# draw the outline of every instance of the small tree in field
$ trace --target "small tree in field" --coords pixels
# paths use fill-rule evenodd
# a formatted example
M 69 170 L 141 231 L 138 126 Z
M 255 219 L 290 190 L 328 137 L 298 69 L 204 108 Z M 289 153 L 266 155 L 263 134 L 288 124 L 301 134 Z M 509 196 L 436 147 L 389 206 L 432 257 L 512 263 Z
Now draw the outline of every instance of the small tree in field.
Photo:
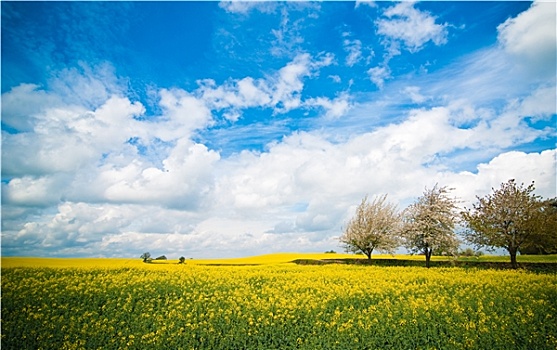
M 478 198 L 478 203 L 474 204 L 472 209 L 465 210 L 462 214 L 466 227 L 465 240 L 479 247 L 484 247 L 491 250 L 495 248 L 505 248 L 509 253 L 513 269 L 518 266 L 516 258 L 518 250 L 525 245 L 534 245 L 538 243 L 555 241 L 556 220 L 557 220 L 556 212 L 549 201 L 542 201 L 540 197 L 533 194 L 535 189 L 533 181 L 527 188 L 523 184 L 518 186 L 512 178 L 506 183 L 501 184 L 501 189 L 492 189 L 493 193 L 482 198 Z
M 371 259 L 371 255 L 374 250 L 389 252 L 393 252 L 399 244 L 398 236 L 400 225 L 400 215 L 395 205 L 386 202 L 386 195 L 374 199 L 370 204 L 366 196 L 356 210 L 355 216 L 350 220 L 339 240 L 345 247 L 349 251 L 356 253 L 361 252 Z
M 449 197 L 448 194 L 451 190 L 446 187 L 438 187 L 437 185 L 431 190 L 426 189 L 423 195 L 414 203 L 407 208 L 403 215 L 404 227 L 403 225 L 402 235 L 405 241 L 405 246 L 413 253 L 424 253 L 426 260 L 426 266 L 430 268 L 430 259 L 434 251 L 452 254 L 456 253 L 459 246 L 459 242 L 454 231 L 457 220 L 456 205 L 456 199 Z
M 148 262 L 151 258 L 151 254 L 148 252 L 143 253 L 140 257 L 142 260 L 143 258 L 143 262 Z
M 186 257 L 181 256 L 179 259 L 179 264 L 184 264 L 186 259 L 184 258 Z

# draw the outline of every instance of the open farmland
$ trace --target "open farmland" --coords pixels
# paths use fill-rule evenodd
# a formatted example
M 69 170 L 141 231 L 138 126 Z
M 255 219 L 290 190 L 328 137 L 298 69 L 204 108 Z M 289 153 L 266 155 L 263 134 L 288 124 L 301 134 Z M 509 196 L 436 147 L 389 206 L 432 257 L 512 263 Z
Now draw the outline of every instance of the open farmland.
M 140 260 L 118 259 L 38 259 L 2 258 L 2 348 L 14 349 L 321 349 L 557 349 L 557 274 L 537 272 L 467 268 L 438 268 L 337 265 L 303 266 L 287 263 L 292 256 L 285 254 L 253 258 L 227 260 L 216 266 L 217 261 L 188 260 L 186 264 L 143 264 Z M 322 260 L 326 255 L 312 255 Z

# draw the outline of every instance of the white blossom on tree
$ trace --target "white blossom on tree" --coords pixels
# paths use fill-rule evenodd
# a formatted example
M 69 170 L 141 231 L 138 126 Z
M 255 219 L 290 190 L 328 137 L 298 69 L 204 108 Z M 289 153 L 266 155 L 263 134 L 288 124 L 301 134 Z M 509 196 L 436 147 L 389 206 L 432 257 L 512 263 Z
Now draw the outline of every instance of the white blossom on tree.
M 370 259 L 374 250 L 378 250 L 384 252 L 393 252 L 399 244 L 399 240 L 398 236 L 400 229 L 401 217 L 396 205 L 386 202 L 387 195 L 384 195 L 376 198 L 370 204 L 366 196 L 356 210 L 355 216 L 349 222 L 340 238 L 340 242 L 344 245 L 347 250 L 353 252 L 360 252 L 366 255 Z
M 452 254 L 456 253 L 460 243 L 454 231 L 458 216 L 457 212 L 456 199 L 448 196 L 451 189 L 444 187 L 439 187 L 436 185 L 431 189 L 426 189 L 421 197 L 420 197 L 404 211 L 403 216 L 404 226 L 402 232 L 405 246 L 413 253 L 420 253 L 425 255 L 426 261 L 426 266 L 430 267 L 430 260 L 433 252 L 439 253 Z

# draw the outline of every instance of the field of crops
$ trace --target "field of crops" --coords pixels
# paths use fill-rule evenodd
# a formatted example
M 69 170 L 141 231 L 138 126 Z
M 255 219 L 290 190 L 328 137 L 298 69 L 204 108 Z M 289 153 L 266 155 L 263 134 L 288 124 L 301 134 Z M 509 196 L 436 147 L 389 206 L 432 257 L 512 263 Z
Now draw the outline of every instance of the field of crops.
M 450 268 L 395 267 L 340 265 L 304 266 L 275 262 L 261 265 L 205 266 L 189 261 L 185 264 L 147 264 L 126 259 L 82 260 L 80 267 L 50 259 L 50 267 L 37 265 L 41 260 L 2 259 L 2 349 L 370 349 L 557 349 L 557 275 L 553 273 L 536 273 L 524 271 Z

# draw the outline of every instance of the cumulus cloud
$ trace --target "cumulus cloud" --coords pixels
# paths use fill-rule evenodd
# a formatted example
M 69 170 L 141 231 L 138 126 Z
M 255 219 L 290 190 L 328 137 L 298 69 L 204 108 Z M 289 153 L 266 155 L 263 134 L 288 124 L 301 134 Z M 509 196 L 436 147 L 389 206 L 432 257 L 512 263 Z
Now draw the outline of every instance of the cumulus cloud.
M 339 232 L 342 225 L 351 214 L 349 209 L 367 193 L 371 195 L 386 193 L 403 207 L 422 193 L 424 186 L 432 186 L 437 182 L 459 188 L 457 194 L 469 201 L 476 194 L 487 194 L 493 185 L 508 180 L 508 176 L 524 179 L 527 173 L 540 184 L 540 193 L 546 194 L 554 192 L 552 176 L 555 166 L 554 151 L 527 154 L 514 152 L 503 153 L 485 165 L 479 165 L 477 173 L 452 171 L 441 161 L 435 164 L 435 159 L 462 149 L 486 147 L 490 135 L 495 139 L 509 130 L 469 130 L 453 124 L 457 114 L 463 112 L 446 108 L 437 108 L 430 110 L 413 112 L 406 121 L 353 137 L 345 142 L 333 143 L 327 140 L 326 136 L 315 133 L 296 133 L 271 146 L 268 151 L 262 154 L 247 152 L 237 158 L 229 160 L 226 176 L 218 178 L 218 196 L 222 201 L 222 207 L 233 208 L 241 214 L 237 220 L 248 220 L 254 211 L 262 213 L 259 217 L 275 218 L 275 222 L 266 222 L 267 232 L 281 234 L 317 234 L 323 241 Z M 501 164 L 499 157 L 506 160 Z M 522 165 L 527 165 L 527 171 Z
M 518 184 L 523 183 L 528 185 L 534 180 L 536 188 L 535 193 L 545 198 L 552 198 L 557 196 L 556 190 L 557 166 L 556 158 L 557 154 L 555 149 L 539 152 L 529 153 L 514 151 L 502 153 L 485 163 L 478 164 L 475 172 L 470 172 L 466 171 L 457 173 L 446 173 L 441 177 L 442 181 L 455 188 L 455 195 L 462 200 L 461 206 L 471 207 L 471 204 L 475 202 L 477 197 L 482 197 L 491 192 L 491 188 L 499 188 L 501 183 L 506 182 L 511 179 L 515 179 Z
M 158 207 L 149 205 L 99 204 L 80 202 L 63 202 L 56 206 L 54 213 L 35 214 L 24 224 L 3 223 L 3 249 L 15 249 L 29 256 L 39 255 L 86 256 L 138 256 L 146 250 L 157 249 L 166 254 L 183 254 L 183 247 L 190 246 L 197 240 L 193 231 L 196 221 L 189 212 Z
M 326 134 L 315 132 L 297 132 L 270 146 L 266 153 L 243 152 L 223 160 L 203 146 L 181 139 L 163 162 L 165 168 L 159 169 L 137 161 L 124 167 L 102 166 L 96 180 L 107 190 L 102 204 L 88 204 L 78 201 L 62 201 L 54 213 L 30 217 L 25 223 L 8 227 L 4 234 L 6 246 L 26 244 L 45 253 L 98 255 L 108 252 L 114 255 L 127 256 L 149 250 L 167 254 L 197 256 L 230 256 L 275 251 L 301 250 L 310 251 L 330 249 L 336 245 L 335 237 L 352 214 L 351 209 L 366 194 L 373 195 L 387 193 L 392 200 L 404 206 L 421 194 L 424 186 L 432 186 L 437 183 L 456 186 L 457 195 L 470 202 L 472 195 L 489 193 L 491 187 L 512 177 L 525 182 L 535 179 L 540 186 L 538 193 L 549 196 L 555 189 L 555 150 L 533 153 L 511 152 L 504 153 L 477 167 L 477 172 L 452 172 L 441 164 L 431 166 L 432 157 L 468 147 L 481 147 L 483 141 L 471 131 L 454 124 L 463 112 L 474 114 L 473 110 L 463 111 L 461 106 L 412 111 L 405 121 L 378 128 L 374 131 L 354 136 L 343 142 L 330 142 Z M 29 184 L 21 185 L 20 196 L 24 196 Z M 205 200 L 203 207 L 188 204 L 201 202 Z M 484 131 L 497 139 L 493 130 Z M 28 198 L 20 197 L 22 202 L 29 202 Z
M 202 145 L 190 141 L 194 131 L 210 125 L 212 121 L 211 112 L 204 102 L 181 89 L 159 90 L 159 105 L 163 115 L 149 119 L 140 119 L 146 109 L 138 102 L 131 102 L 128 98 L 112 95 L 95 109 L 89 109 L 85 106 L 65 103 L 66 90 L 57 88 L 56 93 L 46 92 L 34 86 L 24 85 L 7 92 L 8 110 L 15 115 L 26 113 L 34 113 L 26 118 L 28 124 L 16 133 L 3 132 L 2 175 L 10 180 L 3 186 L 3 203 L 14 205 L 43 206 L 67 200 L 82 201 L 92 200 L 119 203 L 141 203 L 152 202 L 171 207 L 192 208 L 200 205 L 199 197 L 206 192 L 211 180 L 211 164 L 219 160 L 219 155 Z M 32 111 L 22 107 L 12 106 L 17 101 L 33 101 L 37 103 Z M 91 79 L 71 77 L 64 85 L 70 86 L 78 81 Z
M 158 125 L 154 126 L 157 136 L 164 140 L 171 140 L 186 137 L 190 137 L 193 131 L 210 125 L 213 122 L 211 112 L 205 102 L 193 96 L 189 93 L 181 89 L 173 89 L 171 90 L 163 89 L 159 92 L 160 98 L 159 104 L 163 111 L 163 116 L 157 122 Z
M 384 36 L 390 44 L 399 42 L 404 44 L 404 48 L 411 52 L 416 52 L 421 50 L 425 44 L 431 41 L 436 45 L 441 45 L 447 43 L 447 24 L 440 24 L 436 23 L 436 18 L 429 13 L 416 9 L 413 2 L 401 2 L 385 10 L 383 14 L 384 18 L 380 19 L 376 21 L 377 33 Z
M 212 85 L 212 92 L 222 94 L 220 99 L 182 90 L 160 90 L 162 115 L 150 120 L 133 118 L 142 113 L 144 107 L 125 98 L 113 96 L 95 110 L 73 107 L 49 109 L 39 112 L 30 132 L 3 136 L 15 143 L 17 135 L 52 135 L 36 140 L 42 148 L 54 148 L 51 158 L 60 152 L 54 136 L 67 142 L 79 137 L 89 154 L 88 162 L 67 156 L 68 164 L 58 161 L 42 172 L 29 168 L 35 175 L 20 174 L 3 185 L 3 213 L 25 205 L 41 208 L 41 214 L 31 213 L 3 222 L 3 247 L 9 251 L 72 255 L 76 254 L 129 256 L 148 250 L 177 255 L 228 256 L 275 251 L 326 250 L 336 247 L 335 237 L 352 214 L 351 208 L 365 195 L 387 194 L 402 207 L 421 194 L 423 187 L 438 183 L 456 186 L 458 195 L 470 203 L 472 195 L 483 195 L 511 177 L 523 182 L 538 181 L 540 194 L 550 196 L 555 187 L 555 149 L 538 153 L 500 152 L 511 145 L 528 142 L 552 131 L 532 129 L 521 119 L 519 109 L 544 116 L 550 106 L 536 108 L 536 101 L 548 101 L 550 93 L 542 88 L 518 103 L 518 110 L 512 103 L 501 114 L 480 112 L 464 101 L 446 106 L 409 111 L 401 121 L 352 135 L 342 141 L 333 141 L 326 132 L 295 132 L 270 145 L 265 152 L 243 152 L 226 158 L 191 139 L 193 131 L 211 124 L 211 110 L 220 103 L 241 106 L 270 104 L 274 95 L 288 101 L 299 90 L 302 77 L 315 74 L 321 66 L 331 63 L 324 58 L 316 63 L 307 57 L 302 57 L 264 82 L 245 77 L 226 87 Z M 477 167 L 476 172 L 451 170 L 444 159 L 456 151 L 492 149 L 489 154 L 500 154 Z M 349 96 L 341 94 L 334 99 L 320 98 L 300 99 L 300 108 L 325 108 L 333 119 L 346 112 Z M 128 140 L 133 135 L 147 144 L 159 138 L 166 140 L 159 165 L 155 165 L 142 147 Z M 272 86 L 282 80 L 283 88 L 276 95 Z M 409 89 L 404 93 L 419 94 L 419 90 Z M 17 164 L 15 158 L 8 158 L 8 164 Z M 30 152 L 20 159 L 35 156 Z
M 48 93 L 35 84 L 21 84 L 11 89 L 2 95 L 2 104 L 1 108 L 2 114 L 2 122 L 8 126 L 21 132 L 32 131 L 33 120 L 36 115 L 42 113 L 47 109 L 62 104 L 57 96 Z
M 8 183 L 2 186 L 2 202 L 8 204 L 26 207 L 32 206 L 41 207 L 47 207 L 51 205 L 56 205 L 61 199 L 62 192 L 54 189 L 60 189 L 67 185 L 67 181 L 71 179 L 67 176 L 58 176 L 50 175 L 40 177 L 26 176 L 15 178 Z
M 52 108 L 48 108 L 34 116 L 32 129 L 26 132 L 11 134 L 3 132 L 2 173 L 8 176 L 30 174 L 37 175 L 56 172 L 70 172 L 85 164 L 96 161 L 102 154 L 118 148 L 137 130 L 137 122 L 133 117 L 143 113 L 144 109 L 140 103 L 132 103 L 127 98 L 111 97 L 104 104 L 94 111 L 89 111 L 83 107 L 68 105 Z M 26 91 L 32 100 L 34 94 L 42 95 L 41 91 Z
M 108 168 L 100 172 L 98 181 L 101 181 L 106 189 L 104 193 L 107 201 L 118 203 L 158 203 L 164 206 L 194 210 L 203 204 L 203 195 L 209 195 L 212 183 L 213 164 L 219 159 L 219 155 L 213 151 L 208 150 L 204 145 L 196 144 L 188 140 L 181 139 L 172 150 L 168 157 L 164 160 L 162 169 L 146 165 L 140 161 L 134 161 L 124 167 L 116 168 Z
M 556 8 L 554 3 L 550 2 L 534 2 L 528 10 L 521 13 L 515 17 L 507 19 L 505 22 L 498 26 L 498 40 L 505 51 L 516 57 L 525 69 L 541 74 L 552 74 L 555 78 L 557 45 L 556 22 Z

